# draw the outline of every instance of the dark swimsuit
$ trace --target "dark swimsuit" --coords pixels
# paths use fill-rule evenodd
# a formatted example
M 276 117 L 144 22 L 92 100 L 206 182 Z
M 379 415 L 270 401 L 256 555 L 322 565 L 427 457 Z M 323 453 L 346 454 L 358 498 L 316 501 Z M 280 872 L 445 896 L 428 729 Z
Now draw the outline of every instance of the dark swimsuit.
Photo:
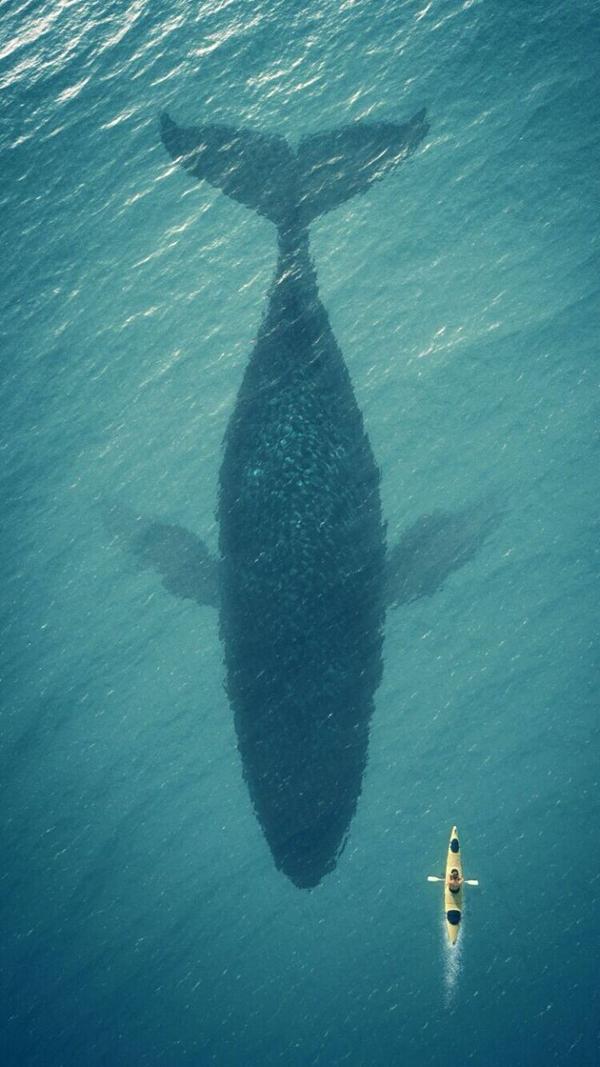
M 454 886 L 449 884 L 449 888 L 450 892 L 455 894 L 459 892 L 461 887 L 460 886 L 452 887 Z

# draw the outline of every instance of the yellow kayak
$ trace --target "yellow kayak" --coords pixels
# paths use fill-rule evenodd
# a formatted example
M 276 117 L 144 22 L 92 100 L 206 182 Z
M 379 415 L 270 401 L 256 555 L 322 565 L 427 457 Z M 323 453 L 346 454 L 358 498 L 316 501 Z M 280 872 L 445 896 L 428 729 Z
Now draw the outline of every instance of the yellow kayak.
M 462 883 L 463 876 L 461 854 L 457 828 L 454 826 L 451 831 L 445 873 L 444 902 L 446 925 L 448 937 L 451 944 L 455 944 L 457 940 L 462 916 L 463 892 Z M 451 883 L 450 878 L 453 870 L 458 871 L 459 889 L 450 889 Z
M 461 850 L 457 827 L 453 826 L 451 831 L 444 877 L 428 876 L 428 880 L 434 882 L 444 882 L 444 913 L 447 933 L 450 944 L 455 945 L 457 941 L 462 917 L 463 903 L 463 888 L 465 884 L 477 886 L 479 881 L 472 879 L 464 879 L 462 865 Z

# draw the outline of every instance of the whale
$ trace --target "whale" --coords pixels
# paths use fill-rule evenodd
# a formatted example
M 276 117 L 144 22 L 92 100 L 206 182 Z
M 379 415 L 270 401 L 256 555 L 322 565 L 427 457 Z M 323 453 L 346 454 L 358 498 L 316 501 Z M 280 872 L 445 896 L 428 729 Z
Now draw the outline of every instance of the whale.
M 383 666 L 383 641 L 386 607 L 433 594 L 449 574 L 473 556 L 495 525 L 491 519 L 477 520 L 472 509 L 450 515 L 439 510 L 421 518 L 392 551 L 387 551 L 378 469 L 346 365 L 319 294 L 316 270 L 309 246 L 310 222 L 367 189 L 414 154 L 430 129 L 424 108 L 406 122 L 359 122 L 303 138 L 295 150 L 280 136 L 222 125 L 180 126 L 165 112 L 160 119 L 161 139 L 169 155 L 194 179 L 208 182 L 275 225 L 278 259 L 262 319 L 225 433 L 218 494 L 219 555 L 215 560 L 197 536 L 171 523 L 120 513 L 117 525 L 135 556 L 158 572 L 170 593 L 218 608 L 228 694 L 246 788 L 276 867 L 300 889 L 313 889 L 338 864 L 359 799 L 368 755 L 369 729 Z
M 361 191 L 412 153 L 428 131 L 424 110 L 405 123 L 359 123 L 301 140 L 296 153 L 282 137 L 215 125 L 182 129 L 165 113 L 161 119 L 161 136 L 167 151 L 194 177 L 220 187 L 227 195 L 269 219 L 277 230 L 278 258 L 267 306 L 227 430 L 219 481 L 220 627 L 224 647 L 227 685 L 245 781 L 276 866 L 301 888 L 313 887 L 333 868 L 356 808 L 367 758 L 369 724 L 381 675 L 384 612 L 385 539 L 379 491 L 379 474 L 346 366 L 318 292 L 317 277 L 309 246 L 310 221 Z

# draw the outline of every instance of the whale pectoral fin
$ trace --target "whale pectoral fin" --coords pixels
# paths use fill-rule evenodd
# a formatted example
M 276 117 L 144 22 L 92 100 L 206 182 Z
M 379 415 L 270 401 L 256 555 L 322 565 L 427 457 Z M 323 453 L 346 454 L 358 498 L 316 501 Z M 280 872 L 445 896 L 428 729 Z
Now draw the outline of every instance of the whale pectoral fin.
M 337 206 L 358 193 L 364 192 L 374 181 L 383 177 L 401 162 L 417 147 L 429 129 L 424 108 L 405 124 L 358 121 L 350 125 L 302 139 L 298 148 L 298 154 L 302 202 L 306 223 Z
M 179 127 L 165 112 L 161 117 L 161 138 L 169 154 L 196 178 L 207 181 L 233 199 L 267 217 L 278 225 L 288 207 L 290 178 L 295 177 L 296 163 L 293 153 L 283 137 L 223 125 L 211 124 L 194 127 Z
M 386 601 L 389 606 L 398 606 L 425 596 L 431 596 L 441 587 L 450 574 L 472 559 L 500 523 L 502 517 L 500 511 L 491 509 L 486 505 L 470 505 L 456 512 L 437 511 L 420 517 L 402 536 L 400 540 L 388 553 L 386 564 Z
M 204 542 L 185 528 L 160 522 L 149 522 L 131 545 L 132 550 L 145 566 L 154 568 L 161 577 L 164 588 L 170 593 L 180 598 L 193 600 L 202 606 L 218 607 L 218 562 L 210 554 Z
M 201 606 L 218 607 L 218 562 L 210 553 L 203 541 L 182 527 L 146 518 L 120 506 L 113 505 L 105 510 L 105 522 L 113 538 L 145 568 L 151 568 L 160 575 L 164 588 L 170 593 L 180 598 L 193 600 Z

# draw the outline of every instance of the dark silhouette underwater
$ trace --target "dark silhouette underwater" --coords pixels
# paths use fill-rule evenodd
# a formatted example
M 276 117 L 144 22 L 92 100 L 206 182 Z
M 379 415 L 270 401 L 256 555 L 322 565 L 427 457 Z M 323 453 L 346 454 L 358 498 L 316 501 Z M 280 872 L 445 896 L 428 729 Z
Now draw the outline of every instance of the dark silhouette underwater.
M 470 506 L 452 514 L 439 511 L 421 518 L 387 554 L 380 499 L 379 475 L 345 363 L 319 295 L 308 235 L 309 222 L 380 180 L 414 152 L 429 130 L 423 109 L 405 124 L 360 122 L 302 140 L 295 153 L 283 138 L 219 125 L 181 128 L 164 114 L 160 133 L 168 153 L 196 179 L 205 180 L 276 224 L 279 256 L 266 310 L 226 433 L 218 490 L 219 560 L 214 560 L 198 537 L 178 526 L 138 516 L 115 504 L 109 520 L 114 533 L 144 565 L 155 568 L 170 593 L 219 608 L 227 682 L 245 781 L 276 866 L 301 888 L 314 887 L 336 864 L 357 805 L 367 758 L 369 726 L 382 669 L 382 640 L 386 606 L 433 594 L 451 572 L 472 558 L 498 521 L 487 507 Z

